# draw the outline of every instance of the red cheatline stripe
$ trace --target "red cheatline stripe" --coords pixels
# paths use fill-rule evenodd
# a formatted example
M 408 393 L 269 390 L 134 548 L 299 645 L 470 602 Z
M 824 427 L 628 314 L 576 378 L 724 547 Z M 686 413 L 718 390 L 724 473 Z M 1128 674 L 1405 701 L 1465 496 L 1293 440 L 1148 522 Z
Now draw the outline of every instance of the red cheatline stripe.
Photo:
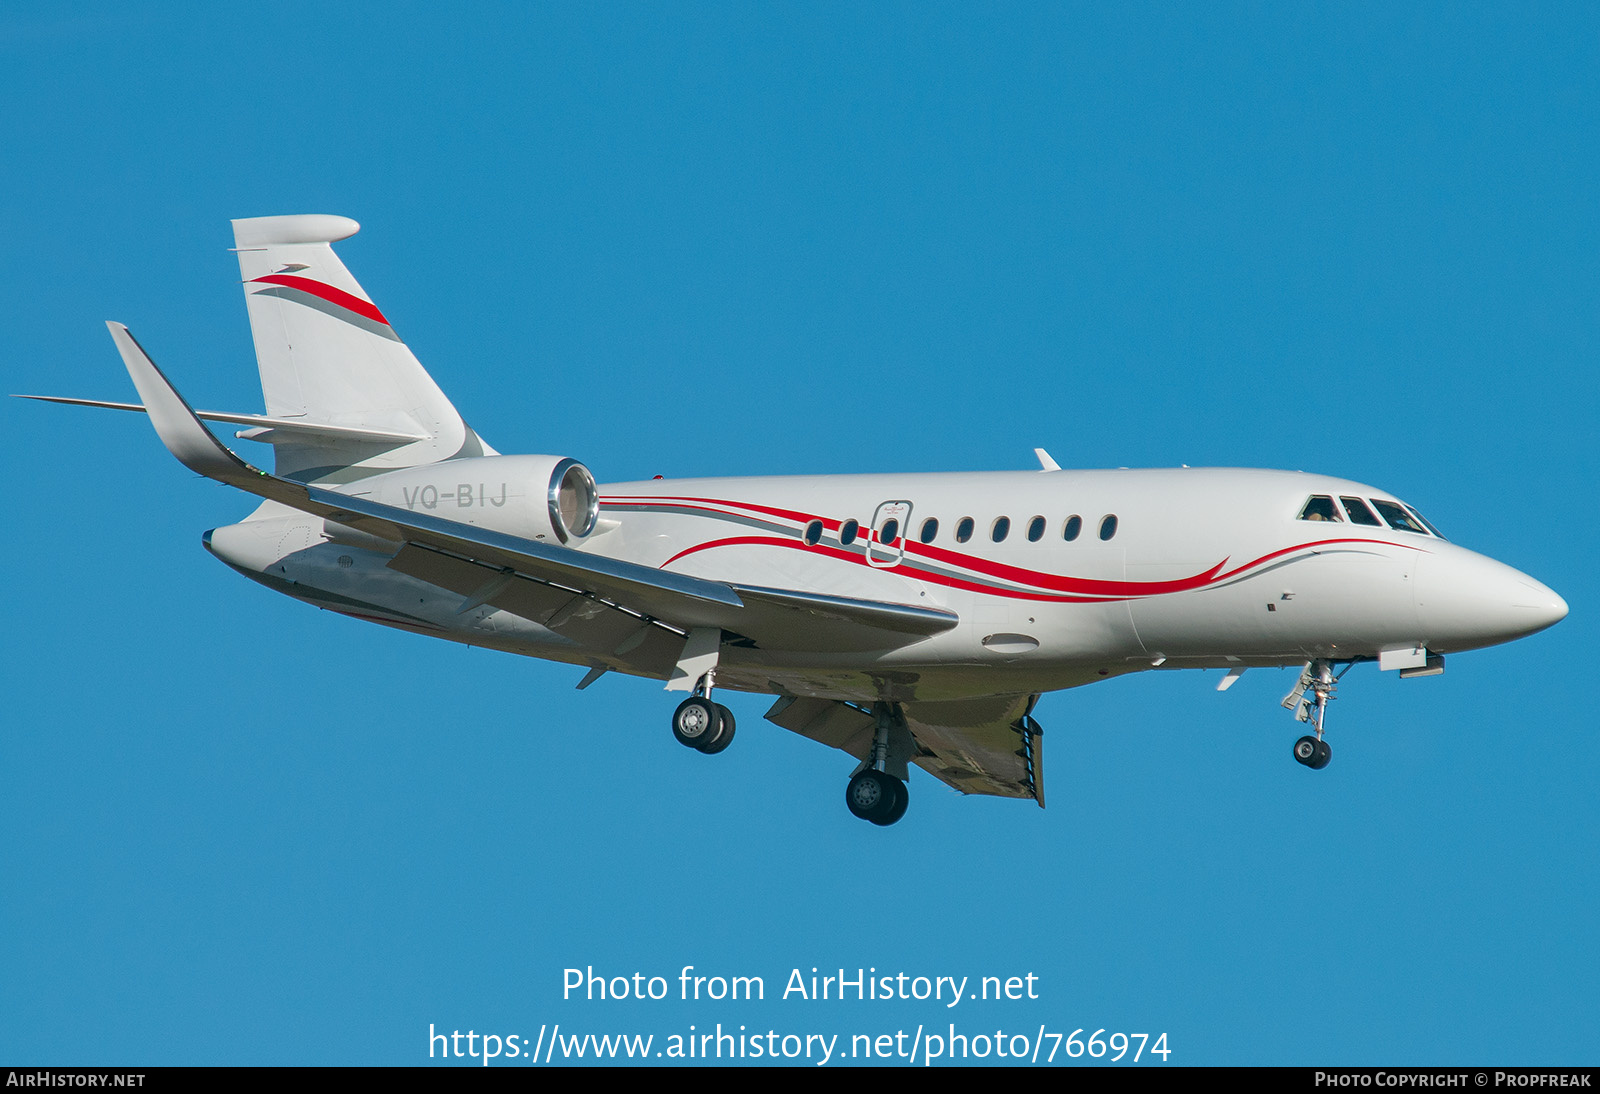
M 958 589 L 1017 599 L 1058 603 L 1099 603 L 1132 597 L 1108 597 L 1056 595 L 978 583 L 922 569 L 904 561 L 898 566 L 884 571 L 915 576 L 928 582 Z M 796 541 L 772 537 L 749 536 L 729 538 L 700 544 L 680 552 L 662 564 L 662 568 L 688 555 L 724 546 L 761 545 L 798 549 L 865 566 L 869 565 L 864 555 L 822 545 L 808 546 Z
M 907 555 L 958 566 L 994 578 L 1063 593 L 1105 597 L 1142 596 L 1201 587 L 1210 582 L 1227 560 L 1190 577 L 1166 582 L 1119 582 L 1067 577 L 994 562 L 969 555 L 907 540 Z M 820 520 L 827 529 L 837 531 L 842 525 L 841 521 L 773 507 L 716 499 L 681 496 L 658 495 L 654 496 L 622 496 L 602 499 L 605 503 L 627 507 L 631 505 L 668 504 L 680 508 L 699 508 L 716 505 L 774 515 L 805 523 L 812 519 Z
M 1333 539 L 1298 545 L 1270 553 L 1225 573 L 1219 573 L 1226 561 L 1190 578 L 1160 582 L 1136 582 L 1065 578 L 1042 587 L 1055 595 L 972 581 L 923 569 L 910 556 L 893 570 L 902 574 L 913 574 L 924 580 L 949 587 L 1020 599 L 1054 602 L 1089 603 L 1141 598 L 1210 587 L 1237 576 L 1264 563 L 1298 551 L 1342 543 L 1362 543 L 1419 548 L 1367 539 Z M 822 545 L 808 546 L 793 540 L 762 536 L 745 536 L 721 539 L 696 545 L 679 552 L 662 564 L 663 568 L 684 557 L 706 550 L 725 546 L 760 545 L 800 549 L 863 565 L 869 565 L 863 555 Z
M 1155 582 L 1111 581 L 1062 577 L 989 561 L 927 545 L 915 545 L 915 553 L 933 559 L 964 567 L 991 577 L 1062 591 L 1108 596 L 1147 595 L 1184 591 L 1208 586 L 1237 575 L 1273 559 L 1298 551 L 1339 544 L 1369 544 L 1415 548 L 1408 545 L 1361 538 L 1342 538 L 1303 543 L 1269 553 L 1226 572 L 1221 571 L 1229 560 L 1225 559 L 1209 569 L 1186 578 Z
M 387 325 L 391 325 L 375 305 L 370 302 L 328 285 L 311 279 L 287 274 L 273 274 L 253 279 L 251 283 L 273 284 L 300 290 L 369 319 Z
M 1105 597 L 1145 596 L 1202 588 L 1237 575 L 1253 567 L 1295 551 L 1337 544 L 1372 544 L 1421 550 L 1410 545 L 1362 538 L 1342 538 L 1309 542 L 1270 553 L 1224 573 L 1225 559 L 1208 569 L 1186 578 L 1157 582 L 1110 581 L 1067 577 L 1008 565 L 929 545 L 906 540 L 906 554 L 962 567 L 990 577 L 1060 592 Z M 603 501 L 622 506 L 674 503 L 683 508 L 716 505 L 779 516 L 802 523 L 818 518 L 830 531 L 839 529 L 842 522 L 785 509 L 720 499 L 667 495 L 610 496 Z
M 906 554 L 961 567 L 993 578 L 1030 585 L 1060 593 L 1105 597 L 1147 596 L 1202 587 L 1211 582 L 1226 560 L 1191 577 L 1163 582 L 1122 582 L 1066 577 L 989 561 L 973 556 L 906 540 Z M 785 517 L 800 522 L 819 519 L 827 529 L 837 531 L 843 522 L 829 518 L 810 518 L 803 513 L 771 507 L 713 499 L 660 495 L 641 498 L 607 497 L 603 501 L 614 506 L 666 504 L 675 508 L 696 509 L 714 514 L 719 512 L 706 506 L 716 505 Z M 714 545 L 727 545 L 734 542 L 754 542 L 748 538 L 740 541 L 720 540 Z M 992 589 L 986 585 L 971 588 Z

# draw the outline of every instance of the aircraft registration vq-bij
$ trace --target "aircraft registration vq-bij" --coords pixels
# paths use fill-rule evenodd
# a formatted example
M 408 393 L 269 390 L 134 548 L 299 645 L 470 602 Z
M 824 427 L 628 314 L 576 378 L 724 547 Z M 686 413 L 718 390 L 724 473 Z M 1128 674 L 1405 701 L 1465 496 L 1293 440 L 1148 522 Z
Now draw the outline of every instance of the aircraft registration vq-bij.
M 734 716 L 714 698 L 716 688 L 776 695 L 766 719 L 852 757 L 845 803 L 858 818 L 888 826 L 905 814 L 910 765 L 962 792 L 1045 801 L 1043 733 L 1033 714 L 1041 694 L 1156 668 L 1223 669 L 1222 691 L 1250 667 L 1299 666 L 1298 682 L 1283 702 L 1308 729 L 1293 745 L 1294 759 L 1313 770 L 1330 762 L 1324 715 L 1337 681 L 1357 662 L 1415 677 L 1443 672 L 1444 655 L 1526 637 L 1563 619 L 1568 605 L 1551 589 L 1513 568 L 1448 542 L 1418 511 L 1387 490 L 1312 473 L 1220 468 L 1065 471 L 1039 449 L 1040 471 L 659 480 L 599 486 L 585 464 L 561 455 L 501 455 L 471 429 L 332 250 L 359 227 L 343 216 L 303 215 L 234 220 L 233 229 L 266 407 L 264 415 L 194 411 L 122 324 L 107 323 L 143 405 L 51 397 L 55 401 L 145 411 L 166 448 L 191 470 L 264 499 L 245 520 L 204 533 L 208 551 L 248 578 L 312 605 L 407 631 L 585 667 L 580 689 L 610 671 L 663 680 L 667 691 L 687 693 L 670 718 L 676 740 L 711 756 L 734 740 Z M 248 465 L 213 436 L 203 419 L 242 426 L 236 437 L 272 446 L 273 472 Z

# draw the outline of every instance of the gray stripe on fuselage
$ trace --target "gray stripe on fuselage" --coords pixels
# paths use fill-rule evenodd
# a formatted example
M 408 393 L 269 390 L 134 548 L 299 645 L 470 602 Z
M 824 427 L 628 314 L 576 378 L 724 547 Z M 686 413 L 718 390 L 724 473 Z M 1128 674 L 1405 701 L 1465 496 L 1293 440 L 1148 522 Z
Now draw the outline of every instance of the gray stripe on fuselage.
M 1202 588 L 1194 591 L 1225 588 L 1319 556 L 1347 553 L 1385 558 L 1380 552 L 1358 548 L 1322 548 L 1288 558 L 1279 560 L 1258 570 L 1254 570 Z
M 663 505 L 639 505 L 632 503 L 620 503 L 615 508 L 626 512 L 667 514 L 711 519 L 784 534 L 791 538 L 798 538 L 798 534 L 793 527 L 776 523 L 728 514 L 720 511 L 709 511 L 702 507 Z

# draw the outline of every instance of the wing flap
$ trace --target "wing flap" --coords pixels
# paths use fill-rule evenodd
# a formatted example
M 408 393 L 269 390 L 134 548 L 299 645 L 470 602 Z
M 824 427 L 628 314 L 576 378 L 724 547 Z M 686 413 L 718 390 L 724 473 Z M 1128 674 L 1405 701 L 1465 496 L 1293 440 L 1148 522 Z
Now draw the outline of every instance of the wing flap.
M 684 635 L 587 594 L 409 543 L 388 564 L 388 568 L 462 595 L 464 611 L 484 603 L 537 623 L 593 651 L 596 660 L 608 667 L 665 680 L 678 660 Z
M 901 705 L 915 748 L 911 761 L 934 777 L 962 793 L 1036 800 L 1043 807 L 1042 731 L 1026 712 L 1033 702 L 1030 696 L 1006 696 L 959 703 L 911 703 Z M 871 750 L 875 721 L 873 715 L 853 705 L 830 699 L 781 697 L 765 716 L 781 727 L 864 760 Z
M 905 704 L 906 721 L 920 749 L 912 761 L 930 774 L 963 793 L 1034 799 L 1043 807 L 1042 731 L 1026 712 L 1032 701 L 1028 695 L 984 701 L 994 709 L 988 714 L 974 717 L 973 704 Z
M 781 697 L 764 716 L 781 727 L 860 759 L 867 758 L 873 738 L 874 718 L 870 713 L 845 703 L 830 699 Z

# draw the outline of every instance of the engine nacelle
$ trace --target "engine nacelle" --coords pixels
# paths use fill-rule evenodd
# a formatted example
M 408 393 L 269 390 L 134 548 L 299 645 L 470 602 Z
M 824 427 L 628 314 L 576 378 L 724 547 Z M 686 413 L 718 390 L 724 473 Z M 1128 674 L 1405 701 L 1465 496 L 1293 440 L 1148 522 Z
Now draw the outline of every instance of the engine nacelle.
M 525 538 L 575 546 L 596 530 L 600 502 L 594 478 L 585 466 L 569 458 L 545 455 L 515 455 L 459 459 L 380 474 L 338 488 L 338 492 L 407 510 Z M 338 540 L 340 530 L 329 526 L 329 535 Z

